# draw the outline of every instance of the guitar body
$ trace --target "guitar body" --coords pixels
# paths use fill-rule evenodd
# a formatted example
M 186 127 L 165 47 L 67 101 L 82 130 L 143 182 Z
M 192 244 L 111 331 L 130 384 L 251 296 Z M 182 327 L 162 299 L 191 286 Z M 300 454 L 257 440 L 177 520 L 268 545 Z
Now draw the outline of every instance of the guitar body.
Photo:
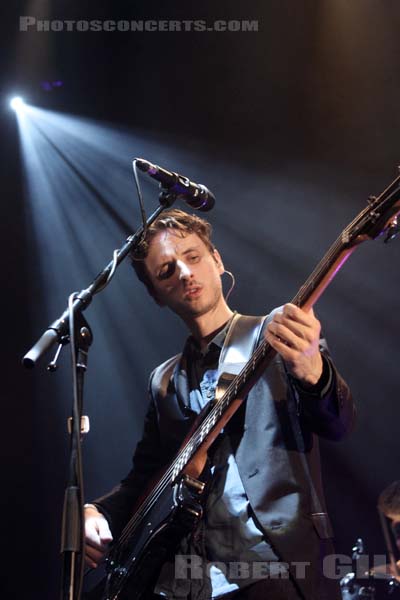
M 162 488 L 155 503 L 146 510 L 145 515 L 140 514 L 140 508 L 136 515 L 135 524 L 129 532 L 125 541 L 120 539 L 115 547 L 111 549 L 106 561 L 106 578 L 91 592 L 85 595 L 87 600 L 144 600 L 151 597 L 154 586 L 157 581 L 161 568 L 168 558 L 173 554 L 181 540 L 194 529 L 202 515 L 202 507 L 198 498 L 203 492 L 205 486 L 203 482 L 184 476 L 179 483 Z
M 211 475 L 207 451 L 219 435 L 213 419 L 205 436 L 203 425 L 210 412 L 213 403 L 209 403 L 200 413 L 183 443 L 181 450 L 158 481 L 145 497 L 119 538 L 111 548 L 106 560 L 106 577 L 89 592 L 85 594 L 85 600 L 145 600 L 151 598 L 153 589 L 163 565 L 174 553 L 183 537 L 193 532 L 202 516 L 206 495 L 206 485 Z M 219 379 L 216 392 L 216 399 L 224 394 L 233 376 L 224 373 Z M 199 428 L 201 432 L 201 442 L 197 446 L 197 451 L 188 453 L 193 435 Z M 220 427 L 225 422 L 221 420 Z
M 181 536 L 177 531 L 175 536 L 173 523 L 178 520 L 179 509 L 175 503 L 173 487 L 168 487 L 164 491 L 158 501 L 148 513 L 145 520 L 140 520 L 138 525 L 132 533 L 126 546 L 119 544 L 114 554 L 113 550 L 107 560 L 107 569 L 108 573 L 104 592 L 102 600 L 142 600 L 155 585 L 162 565 L 178 543 Z

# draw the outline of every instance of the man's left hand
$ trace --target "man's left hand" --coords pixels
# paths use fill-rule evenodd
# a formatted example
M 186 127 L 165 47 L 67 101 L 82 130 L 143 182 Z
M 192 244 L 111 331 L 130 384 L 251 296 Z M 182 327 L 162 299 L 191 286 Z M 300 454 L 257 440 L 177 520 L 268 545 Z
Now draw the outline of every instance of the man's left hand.
M 319 347 L 319 342 L 321 326 L 312 309 L 308 313 L 293 304 L 287 303 L 281 313 L 276 313 L 267 327 L 265 338 L 269 343 L 281 356 L 287 365 L 290 373 L 301 382 L 307 385 L 315 385 L 321 377 L 323 369 L 323 362 Z

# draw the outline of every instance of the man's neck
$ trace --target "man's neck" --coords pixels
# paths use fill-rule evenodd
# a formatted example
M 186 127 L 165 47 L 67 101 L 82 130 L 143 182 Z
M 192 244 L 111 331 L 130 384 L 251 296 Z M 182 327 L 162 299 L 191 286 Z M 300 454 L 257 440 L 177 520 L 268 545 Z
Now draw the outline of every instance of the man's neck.
M 194 318 L 186 322 L 193 336 L 199 344 L 201 349 L 203 349 L 207 346 L 209 342 L 216 334 L 229 320 L 234 314 L 232 310 L 225 304 L 214 311 L 210 311 L 207 313 Z

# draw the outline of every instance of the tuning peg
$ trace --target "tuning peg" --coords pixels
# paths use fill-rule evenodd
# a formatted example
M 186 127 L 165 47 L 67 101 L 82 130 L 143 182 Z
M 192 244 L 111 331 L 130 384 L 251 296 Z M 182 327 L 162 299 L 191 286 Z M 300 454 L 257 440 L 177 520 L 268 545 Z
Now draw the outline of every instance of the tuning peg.
M 392 240 L 397 236 L 400 231 L 400 227 L 398 223 L 397 216 L 395 216 L 392 220 L 386 234 L 384 241 L 384 243 L 387 243 Z

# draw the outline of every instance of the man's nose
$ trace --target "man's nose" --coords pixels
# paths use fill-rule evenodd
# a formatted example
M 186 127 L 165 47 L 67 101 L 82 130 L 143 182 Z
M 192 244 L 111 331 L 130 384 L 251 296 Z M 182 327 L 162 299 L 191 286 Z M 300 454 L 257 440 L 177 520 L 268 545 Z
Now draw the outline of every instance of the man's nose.
M 179 279 L 184 280 L 182 279 L 187 279 L 191 277 L 192 273 L 190 268 L 184 261 L 178 260 L 176 264 L 177 264 L 177 267 L 179 275 Z

